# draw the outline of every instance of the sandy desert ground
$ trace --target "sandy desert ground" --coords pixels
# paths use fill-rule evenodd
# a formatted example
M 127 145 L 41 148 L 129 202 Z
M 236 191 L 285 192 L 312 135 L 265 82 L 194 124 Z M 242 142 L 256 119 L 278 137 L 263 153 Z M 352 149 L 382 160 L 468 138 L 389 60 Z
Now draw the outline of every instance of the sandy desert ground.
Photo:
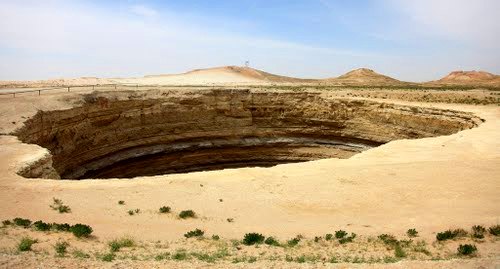
M 90 89 L 48 92 L 0 97 L 0 220 L 10 220 L 17 217 L 61 223 L 85 223 L 93 228 L 92 238 L 77 239 L 69 233 L 52 231 L 44 232 L 7 225 L 0 229 L 0 268 L 137 268 L 141 267 L 162 268 L 395 268 L 498 268 L 500 264 L 500 238 L 486 232 L 483 239 L 467 236 L 441 242 L 436 241 L 436 233 L 451 229 L 464 229 L 469 231 L 473 225 L 494 226 L 500 223 L 500 139 L 500 110 L 497 91 L 489 89 L 455 90 L 428 89 L 420 91 L 390 88 L 342 88 L 326 89 L 307 85 L 259 86 L 249 87 L 254 81 L 223 75 L 217 70 L 201 75 L 185 74 L 174 81 L 189 84 L 209 84 L 215 81 L 230 89 L 284 93 L 309 92 L 318 94 L 327 100 L 356 100 L 415 107 L 465 112 L 481 119 L 477 127 L 460 131 L 454 134 L 416 139 L 398 139 L 359 153 L 348 159 L 327 159 L 279 165 L 266 168 L 244 168 L 119 179 L 60 180 L 22 177 L 17 173 L 49 154 L 47 150 L 37 145 L 22 143 L 13 133 L 38 112 L 68 109 L 81 105 L 82 95 L 90 93 Z M 152 87 L 96 89 L 111 96 L 116 92 L 139 95 L 143 92 L 186 98 L 211 89 L 204 87 Z M 274 237 L 283 242 L 281 246 L 260 245 L 247 247 L 240 242 L 243 236 L 251 231 Z M 352 241 L 342 245 L 337 239 L 326 240 L 325 235 L 341 229 L 358 236 Z M 457 245 L 466 243 L 477 245 L 477 254 L 471 258 L 457 255 Z M 118 238 L 131 238 L 134 244 L 111 253 L 108 242 Z M 37 239 L 32 251 L 20 252 L 16 247 L 23 235 Z M 71 212 L 62 214 L 50 208 L 55 197 L 71 208 Z M 68 253 L 58 258 L 53 245 L 62 241 L 69 242 Z M 184 233 L 199 228 L 205 232 L 204 238 L 185 238 Z M 396 245 L 384 243 L 379 237 L 382 233 L 393 235 L 400 241 Z M 177 216 L 181 210 L 195 210 L 197 219 L 181 219 Z M 157 77 L 144 77 L 140 84 L 160 84 Z M 169 206 L 173 212 L 166 214 L 157 213 L 160 206 Z M 418 230 L 418 237 L 409 238 L 406 233 L 411 228 Z M 167 84 L 177 84 L 163 76 L 159 76 Z M 297 246 L 286 241 L 299 237 Z M 405 255 L 397 255 L 395 248 L 401 247 Z M 140 213 L 129 215 L 128 210 L 140 209 Z M 138 80 L 121 81 L 139 84 Z M 218 235 L 221 239 L 215 240 L 211 235 Z M 227 82 L 236 84 L 228 87 Z

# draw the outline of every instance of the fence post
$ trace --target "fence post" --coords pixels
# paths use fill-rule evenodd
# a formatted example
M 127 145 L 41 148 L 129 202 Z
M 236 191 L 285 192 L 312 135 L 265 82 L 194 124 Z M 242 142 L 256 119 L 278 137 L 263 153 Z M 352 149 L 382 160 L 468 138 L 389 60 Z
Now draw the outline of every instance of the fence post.
M 70 92 L 70 87 L 68 87 L 68 92 Z
M 40 97 L 41 94 L 41 90 L 38 90 L 39 94 Z
M 15 93 L 14 91 L 13 96 L 15 99 Z

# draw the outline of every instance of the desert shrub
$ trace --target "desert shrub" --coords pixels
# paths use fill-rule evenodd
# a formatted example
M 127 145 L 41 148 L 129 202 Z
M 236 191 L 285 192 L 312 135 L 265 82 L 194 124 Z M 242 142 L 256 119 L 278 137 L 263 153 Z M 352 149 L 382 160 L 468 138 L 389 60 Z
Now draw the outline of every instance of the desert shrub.
M 351 233 L 351 235 L 347 237 L 345 237 L 339 240 L 340 245 L 341 244 L 344 244 L 350 242 L 351 242 L 355 239 L 357 235 L 355 233 Z
M 78 237 L 79 238 L 84 237 L 88 237 L 93 231 L 91 227 L 87 225 L 83 224 L 76 224 L 70 227 L 70 232 L 72 232 L 74 236 Z
M 441 232 L 436 235 L 436 239 L 439 241 L 443 241 L 456 238 L 457 237 L 462 237 L 467 235 L 467 233 L 465 230 L 461 229 L 456 229 L 454 230 L 449 230 L 442 232 Z
M 345 237 L 346 235 L 347 237 L 347 232 L 342 230 L 337 231 L 335 232 L 335 236 L 337 239 L 341 239 Z
M 245 235 L 243 241 L 242 240 L 243 244 L 248 245 L 260 244 L 264 242 L 265 238 L 262 234 L 256 233 L 248 233 L 246 234 Z
M 377 237 L 385 244 L 394 247 L 394 246 L 399 244 L 399 242 L 396 238 L 395 236 L 387 234 L 382 234 Z
M 166 206 L 162 206 L 161 208 L 160 206 L 159 213 L 170 213 L 171 209 L 170 207 Z
M 57 224 L 59 223 L 52 223 L 51 225 L 52 229 L 56 230 L 57 231 L 63 231 L 67 232 L 70 231 L 71 226 L 67 223 Z
M 402 245 L 397 244 L 394 249 L 395 257 L 399 258 L 403 258 L 406 257 L 407 254 L 406 253 L 401 246 Z
M 212 235 L 212 240 L 216 240 L 214 241 L 220 240 L 220 236 L 216 235 Z
M 33 244 L 37 243 L 37 240 L 33 239 L 29 237 L 23 237 L 19 243 L 18 246 L 18 250 L 21 251 L 30 251 Z
M 227 222 L 231 223 L 235 221 L 234 220 L 233 218 L 227 218 Z
M 294 237 L 296 238 L 293 238 L 287 241 L 287 246 L 292 247 L 293 247 L 297 245 L 298 245 L 301 240 L 299 237 Z
M 70 207 L 66 205 L 63 204 L 62 200 L 55 198 L 53 198 L 53 204 L 49 206 L 52 208 L 52 209 L 57 211 L 60 213 L 70 213 L 71 211 Z
M 137 214 L 141 213 L 140 212 L 140 208 L 139 210 L 138 208 L 133 211 Z
M 178 250 L 177 252 L 172 255 L 172 259 L 177 260 L 186 260 L 188 257 L 188 255 L 185 250 Z
M 73 251 L 73 257 L 82 259 L 86 258 L 90 258 L 90 255 L 80 250 L 77 250 Z
M 4 227 L 7 226 L 13 225 L 11 224 L 13 223 L 9 220 L 4 220 L 3 219 L 2 224 Z
M 34 230 L 41 231 L 49 231 L 51 228 L 51 224 L 47 223 L 42 222 L 44 221 L 39 220 L 35 222 L 31 225 L 36 229 Z
M 157 261 L 161 261 L 169 258 L 170 257 L 170 253 L 169 252 L 166 252 L 156 255 L 154 259 Z
M 125 201 L 121 200 L 119 201 L 118 202 L 119 205 L 124 205 L 125 203 Z
M 333 235 L 331 234 L 326 234 L 325 237 L 326 240 L 329 241 L 333 239 Z
M 407 231 L 407 235 L 410 237 L 417 237 L 418 235 L 418 231 L 415 230 L 417 229 L 411 228 L 413 229 L 408 229 Z
M 67 249 L 69 245 L 70 244 L 64 241 L 59 241 L 61 242 L 57 242 L 54 246 L 55 252 L 56 250 L 57 255 L 62 257 L 63 256 L 67 253 Z
M 457 247 L 458 254 L 463 255 L 470 255 L 476 252 L 477 250 L 476 246 L 475 245 L 467 244 L 463 244 L 465 245 L 460 244 L 458 248 Z
M 98 257 L 99 259 L 106 262 L 110 262 L 114 260 L 116 256 L 115 253 L 111 252 L 106 254 L 100 255 Z
M 135 214 L 134 210 L 129 210 L 127 211 L 130 216 L 131 214 L 131 216 Z
M 192 210 L 184 210 L 179 213 L 179 217 L 182 219 L 191 218 L 196 218 L 196 215 L 194 211 Z
M 133 239 L 129 238 L 119 238 L 121 239 L 116 239 L 109 242 L 108 245 L 110 248 L 111 252 L 115 252 L 120 250 L 121 248 L 126 247 L 132 247 L 135 245 L 135 241 Z
M 279 241 L 275 239 L 275 238 L 271 236 L 272 237 L 267 237 L 264 242 L 266 245 L 275 246 L 280 246 L 280 245 Z
M 26 228 L 30 226 L 31 224 L 31 220 L 27 219 L 19 218 L 15 218 L 14 217 L 13 222 L 16 226 L 18 226 Z
M 195 229 L 195 230 L 190 231 L 184 234 L 185 237 L 187 238 L 196 237 L 200 237 L 204 235 L 204 231 L 203 231 L 199 229 Z
M 495 236 L 500 236 L 500 225 L 496 225 L 489 227 L 489 233 Z
M 314 241 L 314 242 L 318 243 L 317 242 L 321 241 L 322 237 L 320 236 L 315 236 Z
M 480 239 L 484 238 L 484 234 L 486 233 L 486 228 L 483 228 L 485 227 L 478 225 L 476 225 L 472 227 L 472 237 Z

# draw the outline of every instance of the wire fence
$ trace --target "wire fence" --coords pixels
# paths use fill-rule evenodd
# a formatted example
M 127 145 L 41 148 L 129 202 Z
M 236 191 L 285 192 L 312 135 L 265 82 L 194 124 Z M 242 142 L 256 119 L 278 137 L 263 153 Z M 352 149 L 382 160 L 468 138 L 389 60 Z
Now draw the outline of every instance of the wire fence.
M 51 87 L 33 88 L 29 88 L 29 90 L 23 90 L 29 87 L 19 88 L 0 88 L 0 96 L 10 96 L 14 98 L 19 95 L 33 93 L 39 96 L 46 91 L 54 91 L 56 90 L 61 91 L 70 92 L 77 89 L 93 90 L 106 88 L 106 90 L 113 89 L 128 89 L 133 88 L 137 89 L 142 88 L 158 88 L 160 87 L 177 88 L 195 87 L 200 88 L 208 88 L 225 87 L 218 85 L 167 85 L 149 84 L 122 83 L 115 84 L 106 84 L 84 85 L 63 86 Z
M 126 88 L 134 87 L 132 88 L 147 87 L 152 87 L 158 85 L 150 85 L 128 84 L 97 84 L 93 85 L 84 85 L 64 86 L 52 87 L 36 88 L 27 90 L 23 90 L 23 88 L 13 88 L 3 91 L 7 91 L 3 93 L 1 88 L 0 91 L 0 96 L 11 96 L 14 98 L 18 95 L 30 93 L 38 93 L 39 96 L 44 92 L 48 91 L 63 90 L 67 92 L 71 92 L 71 90 L 86 88 L 89 90 L 94 90 L 97 88 L 114 88 L 115 90 L 119 88 L 123 88 L 128 87 Z

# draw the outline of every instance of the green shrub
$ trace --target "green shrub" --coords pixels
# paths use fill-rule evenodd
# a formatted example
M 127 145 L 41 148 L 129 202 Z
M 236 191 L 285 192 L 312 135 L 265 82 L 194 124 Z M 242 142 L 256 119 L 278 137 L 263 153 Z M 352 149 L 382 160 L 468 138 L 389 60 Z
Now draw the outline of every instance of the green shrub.
M 460 244 L 458 248 L 457 247 L 458 254 L 463 255 L 470 255 L 476 252 L 477 250 L 476 246 L 475 245 L 467 244 L 463 244 L 465 245 Z
M 243 244 L 248 245 L 260 244 L 264 242 L 265 238 L 262 234 L 256 233 L 246 233 L 243 240 Z
M 170 207 L 166 206 L 162 206 L 161 208 L 160 206 L 159 213 L 170 213 L 171 209 Z
M 395 247 L 394 246 L 399 244 L 399 242 L 396 238 L 395 236 L 387 234 L 382 234 L 377 237 L 383 242 L 383 243 L 389 246 Z
M 198 229 L 190 231 L 183 235 L 187 238 L 196 237 L 200 237 L 204 235 L 204 231 L 200 230 L 201 229 Z
M 496 225 L 489 227 L 489 233 L 495 236 L 500 236 L 500 225 Z
M 154 259 L 157 261 L 159 261 L 167 259 L 170 257 L 170 253 L 168 252 L 164 252 L 166 253 L 163 253 L 156 255 Z
M 111 252 L 116 252 L 120 250 L 121 248 L 126 247 L 133 247 L 135 244 L 134 240 L 130 238 L 123 238 L 119 239 L 116 239 L 109 242 L 108 245 L 110 248 Z
M 401 246 L 402 245 L 397 244 L 395 247 L 394 251 L 395 253 L 395 257 L 399 258 L 403 258 L 406 257 L 407 254 L 406 253 Z
M 83 224 L 76 224 L 72 226 L 71 226 L 70 230 L 73 234 L 75 236 L 79 238 L 84 237 L 88 237 L 93 231 L 91 227 L 87 225 Z
M 192 210 L 184 210 L 179 213 L 179 217 L 182 219 L 191 218 L 196 218 L 196 215 L 194 211 Z
M 37 240 L 35 240 L 29 237 L 23 237 L 19 243 L 18 246 L 18 250 L 21 251 L 30 251 L 33 244 L 37 243 Z
M 473 231 L 472 237 L 480 239 L 484 238 L 484 234 L 486 233 L 486 228 L 483 228 L 485 227 L 478 225 L 476 225 L 472 227 L 472 233 Z
M 35 222 L 31 225 L 36 229 L 34 230 L 41 231 L 49 231 L 51 228 L 51 224 L 45 223 L 43 221 L 39 220 Z
M 347 237 L 347 232 L 342 230 L 337 231 L 335 232 L 335 236 L 337 239 L 341 239 L 345 237 L 346 235 Z
M 220 237 L 217 235 L 212 235 L 212 240 L 216 240 L 214 241 L 220 240 Z
M 56 230 L 57 231 L 62 231 L 69 232 L 71 227 L 68 223 L 59 224 L 57 223 L 52 223 L 51 225 L 52 229 Z
M 418 235 L 418 231 L 415 230 L 417 229 L 411 228 L 413 229 L 408 229 L 407 231 L 407 235 L 410 237 L 417 237 Z
M 90 255 L 80 250 L 77 250 L 73 251 L 73 257 L 82 259 L 86 258 L 90 258 Z
M 66 205 L 63 204 L 62 200 L 55 198 L 53 198 L 53 204 L 49 206 L 52 208 L 52 209 L 57 211 L 60 213 L 70 213 L 71 211 L 70 207 Z
M 119 205 L 124 205 L 125 203 L 125 201 L 121 200 L 119 201 L 118 202 Z
M 292 247 L 293 247 L 297 245 L 298 245 L 301 240 L 299 237 L 294 237 L 296 238 L 293 238 L 287 241 L 287 246 Z
M 351 233 L 351 235 L 347 237 L 340 239 L 339 242 L 340 244 L 344 244 L 350 242 L 351 242 L 355 239 L 357 235 L 355 233 Z
M 439 241 L 443 241 L 456 238 L 457 237 L 462 237 L 467 235 L 467 233 L 465 230 L 461 229 L 456 229 L 454 230 L 449 230 L 442 232 L 441 232 L 436 235 L 436 239 Z
M 329 241 L 333 239 L 333 235 L 331 234 L 326 234 L 325 237 L 326 240 Z
M 188 257 L 187 253 L 183 250 L 178 250 L 173 256 L 172 254 L 172 259 L 177 260 L 186 260 Z
M 275 246 L 280 246 L 280 244 L 278 240 L 277 240 L 273 237 L 267 237 L 264 242 L 266 245 Z
M 27 219 L 19 218 L 14 218 L 13 221 L 16 226 L 18 226 L 26 228 L 30 226 L 31 224 L 31 220 Z
M 116 256 L 115 257 L 115 253 L 111 252 L 100 256 L 100 260 L 107 262 L 110 262 L 114 260 Z
M 69 245 L 70 244 L 64 241 L 60 241 L 55 244 L 54 248 L 58 256 L 64 256 L 67 252 L 67 248 Z

